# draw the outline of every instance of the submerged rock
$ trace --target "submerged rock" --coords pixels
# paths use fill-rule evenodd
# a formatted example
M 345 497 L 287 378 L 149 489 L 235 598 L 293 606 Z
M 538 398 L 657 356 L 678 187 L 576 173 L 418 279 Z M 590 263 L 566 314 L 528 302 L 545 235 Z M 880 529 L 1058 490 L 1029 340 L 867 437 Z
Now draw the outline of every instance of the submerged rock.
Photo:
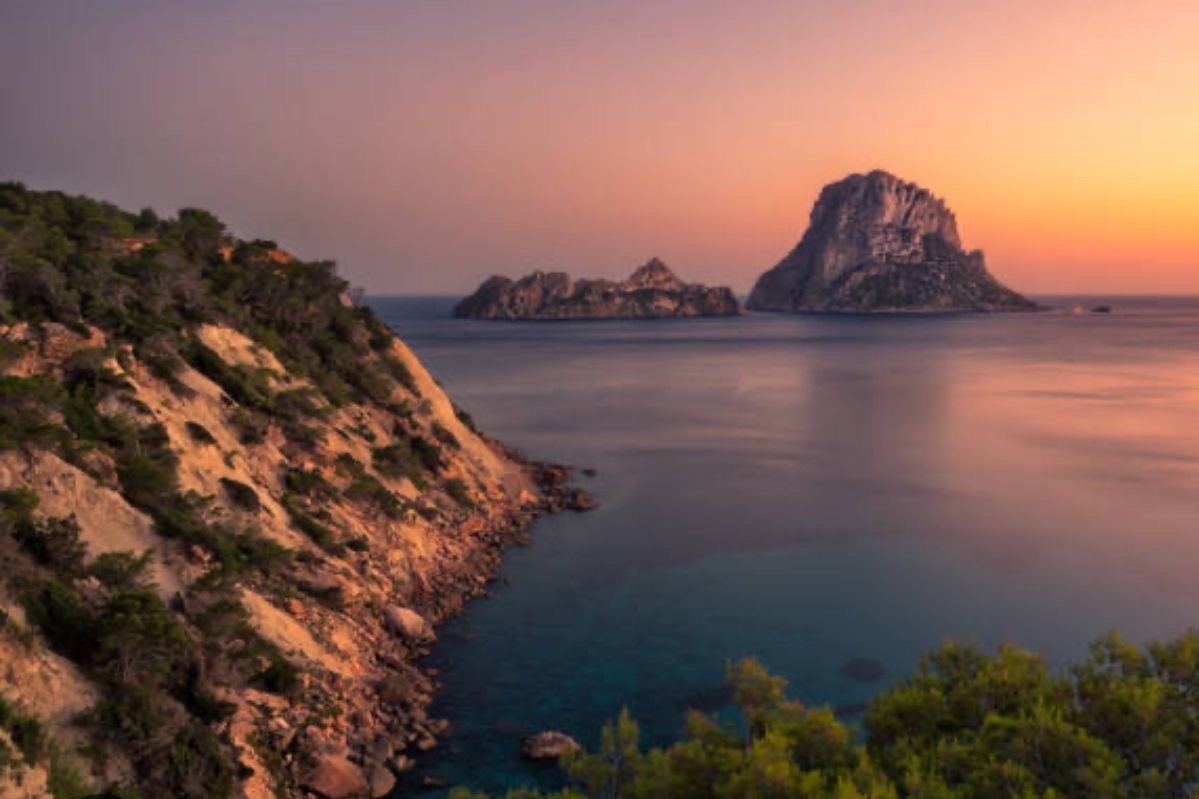
M 927 190 L 880 170 L 864 175 L 856 174 L 824 187 L 812 210 L 809 227 L 794 250 L 758 279 L 746 304 L 750 309 L 776 311 L 987 311 L 1036 310 L 1038 305 L 999 283 L 987 270 L 982 251 L 963 251 L 954 216 L 944 202 Z
M 568 753 L 580 751 L 581 747 L 579 743 L 569 735 L 559 731 L 543 731 L 524 739 L 522 743 L 522 753 L 525 758 L 535 761 L 557 759 Z
M 693 710 L 708 714 L 714 713 L 729 705 L 733 700 L 735 691 L 734 687 L 725 681 L 716 685 L 696 690 L 683 697 L 676 705 L 681 710 Z
M 684 283 L 662 262 L 655 258 L 638 268 L 623 282 L 599 279 L 591 280 L 575 280 L 565 273 L 536 271 L 515 281 L 503 276 L 490 277 L 471 295 L 459 302 L 453 310 L 456 317 L 496 320 L 551 320 L 730 316 L 741 313 L 740 304 L 729 288 Z
M 842 673 L 854 680 L 861 682 L 874 682 L 885 676 L 885 668 L 881 662 L 870 658 L 857 658 L 847 661 L 841 668 Z

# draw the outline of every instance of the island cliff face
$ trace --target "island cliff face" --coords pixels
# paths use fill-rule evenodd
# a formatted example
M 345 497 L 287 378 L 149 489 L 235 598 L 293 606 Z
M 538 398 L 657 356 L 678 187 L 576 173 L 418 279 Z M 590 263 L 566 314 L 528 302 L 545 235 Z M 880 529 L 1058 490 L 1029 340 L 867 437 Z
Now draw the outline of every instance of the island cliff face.
M 622 282 L 601 279 L 576 281 L 565 273 L 536 271 L 515 281 L 501 276 L 490 277 L 472 294 L 457 304 L 453 312 L 456 317 L 496 320 L 545 320 L 646 318 L 732 316 L 741 313 L 740 305 L 729 288 L 685 284 L 662 262 L 655 258 L 635 270 L 629 278 Z
M 0 183 L 0 797 L 50 799 L 49 775 L 75 774 L 80 787 L 55 796 L 91 794 L 87 786 L 113 786 L 119 796 L 244 799 L 383 797 L 448 726 L 426 712 L 436 681 L 417 664 L 440 622 L 486 589 L 504 546 L 521 540 L 537 514 L 591 503 L 566 485 L 568 469 L 530 463 L 475 429 L 410 351 L 369 308 L 353 304 L 330 262 L 305 262 L 267 242 L 237 240 L 209 213 L 188 209 L 172 219 L 129 214 L 102 202 Z
M 953 212 L 942 201 L 927 190 L 880 170 L 863 175 L 856 174 L 825 187 L 813 207 L 809 227 L 798 245 L 772 269 L 760 276 L 746 305 L 753 310 L 782 311 L 1004 311 L 1037 309 L 1036 304 L 999 283 L 987 270 L 982 251 L 963 251 Z

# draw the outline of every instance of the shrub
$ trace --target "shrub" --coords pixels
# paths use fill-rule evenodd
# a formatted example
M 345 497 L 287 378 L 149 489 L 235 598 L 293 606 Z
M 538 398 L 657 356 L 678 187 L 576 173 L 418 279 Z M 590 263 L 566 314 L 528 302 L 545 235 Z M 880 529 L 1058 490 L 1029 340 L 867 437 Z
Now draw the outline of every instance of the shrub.
M 410 438 L 409 444 L 425 470 L 437 474 L 441 469 L 443 465 L 441 448 L 436 444 L 420 436 Z
M 286 696 L 295 694 L 300 686 L 300 671 L 296 666 L 281 656 L 276 656 L 266 668 L 251 680 L 252 684 L 270 693 Z
M 319 547 L 330 554 L 339 555 L 343 552 L 333 531 L 319 521 L 306 510 L 302 500 L 295 494 L 289 492 L 284 495 L 282 503 L 289 515 L 293 524 Z
M 381 355 L 380 359 L 388 373 L 392 378 L 406 389 L 410 393 L 419 397 L 419 391 L 414 377 L 408 367 L 402 362 L 393 356 L 389 355 Z
M 469 509 L 474 507 L 474 503 L 470 496 L 470 493 L 465 482 L 460 478 L 455 477 L 446 481 L 445 488 L 447 494 L 460 506 Z
M 62 387 L 51 375 L 42 374 L 29 377 L 0 376 L 0 450 L 36 445 L 51 447 L 65 438 L 65 432 L 52 415 L 62 404 L 65 396 Z
M 324 434 L 320 428 L 304 424 L 297 420 L 287 419 L 282 422 L 281 428 L 284 435 L 288 440 L 307 450 L 311 450 L 318 446 L 323 440 Z
M 217 440 L 208 429 L 199 423 L 190 420 L 185 422 L 185 428 L 191 439 L 195 442 L 202 445 L 217 445 Z
M 233 478 L 222 477 L 219 481 L 231 503 L 239 509 L 251 512 L 257 512 L 261 507 L 261 503 L 255 490 L 250 486 Z
M 316 469 L 305 469 L 301 467 L 284 467 L 284 485 L 288 491 L 306 497 L 330 498 L 336 496 L 336 488 L 326 480 L 322 474 Z
M 274 408 L 276 413 L 285 418 L 313 417 L 318 418 L 327 415 L 325 407 L 321 404 L 319 394 L 315 389 L 308 387 L 299 387 L 278 392 L 274 397 Z
M 190 337 L 185 342 L 183 349 L 184 356 L 195 368 L 214 382 L 235 402 L 247 408 L 265 410 L 271 408 L 271 391 L 266 378 L 261 371 L 251 369 L 245 366 L 228 364 L 217 353 L 195 337 Z
M 29 349 L 29 345 L 24 342 L 0 338 L 0 368 L 3 368 L 23 357 Z
M 237 407 L 231 412 L 229 422 L 238 430 L 240 443 L 247 445 L 254 445 L 262 443 L 265 439 L 268 431 L 270 422 L 266 416 L 243 407 Z
M 608 797 L 677 799 L 733 797 L 937 797 L 941 799 L 989 799 L 993 797 L 1180 797 L 1190 795 L 1199 773 L 1194 687 L 1199 676 L 1199 631 L 1166 644 L 1151 644 L 1144 652 L 1112 635 L 1094 644 L 1090 657 L 1063 674 L 1052 674 L 1039 656 L 1007 645 L 992 657 L 967 646 L 947 644 L 927 655 L 914 676 L 888 689 L 867 708 L 863 737 L 854 736 L 829 708 L 809 708 L 785 697 L 785 683 L 754 661 L 742 661 L 728 670 L 740 724 L 728 725 L 694 712 L 687 718 L 682 740 L 660 749 L 642 750 L 638 727 L 626 711 L 602 730 L 598 749 L 565 758 L 562 765 L 572 786 L 555 797 Z M 509 798 L 531 799 L 543 794 L 518 788 Z M 481 795 L 458 790 L 454 799 L 479 799 Z
M 454 405 L 454 410 L 456 418 L 466 426 L 470 430 L 476 434 L 480 432 L 472 416 L 464 409 Z
M 407 443 L 398 443 L 372 449 L 372 464 L 377 471 L 386 476 L 394 478 L 408 477 L 415 483 L 420 477 L 420 460 Z
M 437 440 L 445 444 L 453 449 L 460 449 L 460 443 L 456 437 L 452 432 L 439 422 L 434 421 L 431 426 L 432 433 Z
M 38 719 L 19 710 L 14 706 L 0 697 L 0 729 L 6 731 L 26 762 L 35 763 L 41 758 L 47 743 L 47 735 L 44 727 Z
M 139 555 L 131 552 L 110 552 L 99 554 L 85 570 L 88 575 L 94 577 L 110 591 L 128 591 L 145 589 L 150 587 L 146 573 L 153 555 L 151 551 L 147 550 Z
M 134 348 L 134 355 L 145 364 L 153 375 L 164 381 L 176 392 L 184 392 L 184 386 L 178 379 L 178 375 L 186 365 L 178 352 L 176 343 L 172 335 L 165 333 L 151 335 L 136 344 Z
M 13 526 L 12 535 L 37 562 L 60 575 L 71 576 L 81 573 L 88 546 L 81 540 L 79 525 L 73 516 L 23 521 Z
M 368 473 L 363 472 L 355 476 L 345 492 L 347 498 L 370 505 L 391 518 L 399 518 L 403 511 L 403 506 L 399 499 L 393 494 L 374 477 Z
M 55 799 L 79 799 L 96 794 L 95 787 L 82 773 L 76 764 L 60 750 L 52 747 L 50 754 L 49 765 L 47 772 L 47 789 Z

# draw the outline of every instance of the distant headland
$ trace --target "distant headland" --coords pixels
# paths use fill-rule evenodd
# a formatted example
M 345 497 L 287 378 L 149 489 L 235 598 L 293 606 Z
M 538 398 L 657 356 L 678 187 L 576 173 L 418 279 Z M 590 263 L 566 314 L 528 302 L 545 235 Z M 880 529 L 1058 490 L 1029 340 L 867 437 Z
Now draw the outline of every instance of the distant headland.
M 768 311 L 894 312 L 899 311 L 1036 311 L 1037 304 L 998 282 L 987 270 L 982 252 L 962 249 L 954 214 L 932 192 L 878 169 L 865 175 L 855 174 L 825 187 L 813 207 L 809 226 L 798 245 L 774 267 L 759 277 L 746 304 L 750 309 Z
M 493 320 L 649 319 L 655 318 L 734 316 L 743 312 L 740 305 L 730 288 L 683 283 L 660 259 L 653 258 L 621 282 L 603 279 L 574 279 L 566 273 L 536 271 L 517 280 L 495 275 L 483 282 L 475 292 L 458 303 L 452 312 L 458 317 Z

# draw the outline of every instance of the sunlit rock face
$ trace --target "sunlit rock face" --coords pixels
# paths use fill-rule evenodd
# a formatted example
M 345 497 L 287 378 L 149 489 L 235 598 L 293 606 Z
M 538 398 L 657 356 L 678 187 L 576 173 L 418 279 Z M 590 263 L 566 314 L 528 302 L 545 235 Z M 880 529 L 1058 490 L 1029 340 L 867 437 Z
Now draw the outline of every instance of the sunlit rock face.
M 988 311 L 1036 309 L 1037 305 L 999 283 L 987 271 L 982 251 L 963 251 L 954 215 L 943 201 L 927 190 L 880 170 L 864 174 L 855 174 L 825 187 L 813 207 L 809 227 L 798 245 L 772 269 L 758 278 L 747 304 L 750 309 L 777 311 Z
M 499 276 L 489 278 L 472 294 L 456 304 L 454 316 L 495 320 L 539 319 L 548 320 L 603 318 L 645 318 L 731 316 L 741 313 L 740 304 L 729 288 L 684 283 L 661 261 L 655 258 L 637 269 L 624 281 L 573 279 L 565 273 L 536 271 L 517 280 Z

